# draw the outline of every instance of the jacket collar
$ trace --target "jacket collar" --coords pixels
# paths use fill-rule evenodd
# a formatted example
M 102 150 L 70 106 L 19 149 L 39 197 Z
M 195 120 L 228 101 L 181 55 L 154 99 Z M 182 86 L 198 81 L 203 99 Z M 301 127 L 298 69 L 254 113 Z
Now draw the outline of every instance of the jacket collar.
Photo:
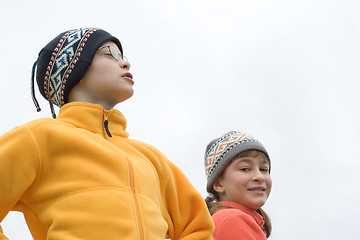
M 264 221 L 262 215 L 261 215 L 257 212 L 256 211 L 241 204 L 233 202 L 227 201 L 218 202 L 221 204 L 221 205 L 226 206 L 233 208 L 238 209 L 252 216 L 255 220 L 258 225 L 259 225 L 262 229 L 264 225 Z
M 126 130 L 127 123 L 126 119 L 122 113 L 116 109 L 106 110 L 100 105 L 96 104 L 81 102 L 72 102 L 64 105 L 60 109 L 57 119 L 75 126 L 75 127 L 82 128 L 97 134 L 104 134 L 104 124 L 105 120 L 108 120 L 108 126 L 110 131 L 112 135 L 118 135 L 124 137 L 128 137 L 128 133 L 124 130 Z

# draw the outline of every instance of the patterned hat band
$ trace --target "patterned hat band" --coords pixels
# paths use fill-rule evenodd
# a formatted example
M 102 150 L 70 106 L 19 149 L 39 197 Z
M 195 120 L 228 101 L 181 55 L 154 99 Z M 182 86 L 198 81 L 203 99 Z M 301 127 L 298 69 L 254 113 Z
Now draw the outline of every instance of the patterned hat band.
M 98 28 L 79 28 L 62 33 L 46 45 L 40 52 L 38 58 L 33 67 L 32 82 L 34 84 L 34 72 L 37 64 L 37 73 L 36 78 L 39 89 L 41 93 L 50 103 L 51 109 L 54 117 L 53 103 L 61 108 L 66 102 L 71 89 L 82 79 L 91 63 L 96 52 L 101 45 L 107 41 L 111 41 L 116 43 L 122 54 L 123 53 L 120 41 L 105 31 Z M 34 102 L 39 112 L 40 108 L 34 95 L 34 90 L 32 87 L 32 94 Z
M 46 71 L 44 82 L 44 88 L 47 99 L 54 104 L 60 107 L 64 104 L 64 89 L 66 85 L 66 82 L 81 54 L 84 46 L 87 40 L 91 34 L 95 31 L 100 30 L 95 28 L 91 29 L 85 28 L 86 29 L 73 30 L 69 31 L 62 37 L 54 51 L 53 50 L 52 56 Z
M 209 143 L 206 149 L 204 162 L 205 168 L 205 172 L 207 179 L 207 191 L 211 193 L 215 190 L 213 190 L 213 185 L 216 179 L 221 176 L 222 173 L 231 161 L 236 157 L 243 152 L 250 150 L 255 150 L 263 152 L 267 156 L 270 162 L 269 155 L 264 147 L 259 141 L 249 134 L 236 131 L 231 131 L 216 139 L 215 139 Z

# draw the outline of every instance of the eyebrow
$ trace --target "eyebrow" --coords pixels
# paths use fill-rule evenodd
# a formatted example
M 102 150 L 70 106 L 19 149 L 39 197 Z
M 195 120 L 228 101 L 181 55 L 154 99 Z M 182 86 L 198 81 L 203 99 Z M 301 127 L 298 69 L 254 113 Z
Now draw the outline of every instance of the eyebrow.
M 233 164 L 236 165 L 237 165 L 243 162 L 251 163 L 255 162 L 253 160 L 245 158 L 241 159 L 237 159 L 236 160 L 235 159 L 236 163 Z M 267 159 L 263 159 L 260 163 L 260 165 L 262 164 L 266 164 L 270 165 L 269 161 Z
M 106 48 L 107 47 L 111 45 L 104 45 L 100 47 L 96 50 L 101 50 Z
M 110 52 L 112 51 L 108 48 L 110 47 L 114 47 L 120 54 L 122 52 L 120 51 L 115 47 L 112 45 L 104 45 L 102 46 L 97 49 L 98 51 L 101 50 L 105 49 Z

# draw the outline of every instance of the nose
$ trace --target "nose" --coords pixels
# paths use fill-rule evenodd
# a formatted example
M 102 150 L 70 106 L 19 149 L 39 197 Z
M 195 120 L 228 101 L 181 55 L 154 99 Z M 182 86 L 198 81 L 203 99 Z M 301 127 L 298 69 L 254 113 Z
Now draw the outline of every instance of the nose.
M 265 180 L 265 178 L 262 172 L 258 169 L 254 171 L 253 178 L 252 176 L 253 181 L 259 181 L 261 182 Z
M 120 66 L 122 69 L 126 69 L 129 70 L 130 68 L 130 63 L 128 61 L 124 60 L 121 60 L 120 58 Z

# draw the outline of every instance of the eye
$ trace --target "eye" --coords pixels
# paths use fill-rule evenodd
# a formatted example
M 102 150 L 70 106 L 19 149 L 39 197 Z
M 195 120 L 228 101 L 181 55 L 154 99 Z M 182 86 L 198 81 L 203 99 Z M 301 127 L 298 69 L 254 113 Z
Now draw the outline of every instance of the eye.
M 243 167 L 241 168 L 240 169 L 240 170 L 246 172 L 250 171 L 250 168 L 248 167 Z
M 108 53 L 104 53 L 104 55 L 114 60 L 117 60 L 114 55 L 115 54 L 110 53 L 112 52 L 106 52 Z
M 109 50 L 111 54 L 115 60 L 119 60 L 121 58 L 122 60 L 122 56 L 120 52 L 113 46 L 109 46 Z
M 103 55 L 105 55 L 114 59 L 114 56 L 110 53 L 106 53 Z
M 105 48 L 107 48 L 108 52 L 107 52 L 102 53 L 106 56 L 111 58 L 117 61 L 118 60 L 121 58 L 122 59 L 123 59 L 121 54 L 114 46 L 108 45 L 110 46 L 104 46 L 99 48 L 98 50 Z
M 260 171 L 265 172 L 269 172 L 269 169 L 267 168 L 260 168 Z

